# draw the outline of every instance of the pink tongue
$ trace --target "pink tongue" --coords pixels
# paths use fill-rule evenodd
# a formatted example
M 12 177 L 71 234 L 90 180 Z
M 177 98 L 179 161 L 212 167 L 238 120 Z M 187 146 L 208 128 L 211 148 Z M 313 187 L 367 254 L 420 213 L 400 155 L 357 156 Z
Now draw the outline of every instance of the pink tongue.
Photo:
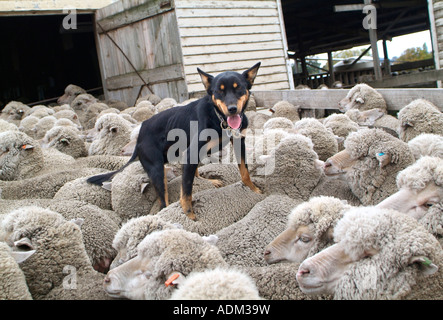
M 241 123 L 241 117 L 238 115 L 234 115 L 236 116 L 228 116 L 227 118 L 227 122 L 229 126 L 233 129 L 238 129 L 240 127 Z

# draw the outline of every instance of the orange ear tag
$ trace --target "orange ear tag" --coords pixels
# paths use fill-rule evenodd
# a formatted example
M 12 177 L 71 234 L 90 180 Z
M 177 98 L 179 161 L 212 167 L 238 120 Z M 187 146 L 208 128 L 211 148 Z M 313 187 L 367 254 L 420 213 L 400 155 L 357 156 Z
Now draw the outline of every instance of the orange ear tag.
M 169 278 L 165 283 L 166 288 L 167 287 L 171 285 L 172 283 L 173 285 L 173 281 L 177 279 L 178 277 L 179 279 L 180 274 L 176 273 L 171 276 Z

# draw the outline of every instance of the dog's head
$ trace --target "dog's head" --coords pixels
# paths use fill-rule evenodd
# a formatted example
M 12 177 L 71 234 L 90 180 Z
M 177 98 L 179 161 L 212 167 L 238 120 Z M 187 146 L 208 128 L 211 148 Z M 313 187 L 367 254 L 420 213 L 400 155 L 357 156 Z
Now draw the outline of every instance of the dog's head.
M 224 72 L 214 77 L 197 68 L 207 92 L 211 97 L 214 104 L 218 110 L 226 119 L 229 126 L 234 129 L 238 129 L 241 125 L 243 112 L 244 112 L 250 95 L 249 91 L 253 84 L 261 63 L 259 62 L 252 67 L 241 74 L 233 71 Z

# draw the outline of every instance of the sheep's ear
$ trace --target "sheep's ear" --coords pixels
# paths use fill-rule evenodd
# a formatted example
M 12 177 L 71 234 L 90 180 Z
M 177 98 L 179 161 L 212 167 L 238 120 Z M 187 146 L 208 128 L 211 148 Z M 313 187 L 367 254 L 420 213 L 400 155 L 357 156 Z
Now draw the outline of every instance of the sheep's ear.
M 83 218 L 73 218 L 75 219 L 71 219 L 70 222 L 72 222 L 79 226 L 81 229 L 82 224 L 83 226 L 84 220 Z
M 380 169 L 381 168 L 383 168 L 389 164 L 390 164 L 392 159 L 390 153 L 380 152 L 376 154 L 376 158 L 379 162 Z
M 361 104 L 364 104 L 365 101 L 364 100 L 360 95 L 357 95 L 355 99 L 355 101 Z
M 23 262 L 33 255 L 36 251 L 37 250 L 32 250 L 28 251 L 13 251 L 12 250 L 11 255 L 17 263 L 21 263 Z
M 143 194 L 144 193 L 146 188 L 148 187 L 150 183 L 148 182 L 144 182 L 146 183 L 142 183 L 140 186 L 140 192 Z
M 243 75 L 248 83 L 248 89 L 251 89 L 258 72 L 258 70 L 261 64 L 261 62 L 256 63 L 254 66 L 243 72 L 242 76 Z
M 218 240 L 219 239 L 217 235 L 211 234 L 213 235 L 205 236 L 202 237 L 204 241 L 210 244 L 215 246 L 217 244 Z
M 420 267 L 421 272 L 425 275 L 430 275 L 435 274 L 438 270 L 438 266 L 434 264 L 431 260 L 424 256 L 414 256 L 409 259 L 409 264 L 418 263 Z
M 112 187 L 112 181 L 106 181 L 102 183 L 102 188 L 104 188 L 106 190 L 111 191 Z
M 30 144 L 25 144 L 21 146 L 21 149 L 25 150 L 29 150 L 34 148 L 34 146 Z
M 201 78 L 202 82 L 203 83 L 206 90 L 210 95 L 211 89 L 211 84 L 214 77 L 210 75 L 198 68 L 197 69 L 197 70 Z
M 108 130 L 111 132 L 116 133 L 118 131 L 118 127 L 112 127 Z
M 66 145 L 69 145 L 69 140 L 65 139 L 67 138 L 63 138 L 59 140 L 60 142 Z

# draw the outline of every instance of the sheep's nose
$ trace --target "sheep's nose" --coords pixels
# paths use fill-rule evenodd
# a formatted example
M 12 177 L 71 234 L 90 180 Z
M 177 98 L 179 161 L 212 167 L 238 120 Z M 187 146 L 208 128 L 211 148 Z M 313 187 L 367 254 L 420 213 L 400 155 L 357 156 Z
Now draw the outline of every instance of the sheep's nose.
M 110 277 L 106 275 L 104 279 L 104 283 L 107 284 L 109 284 L 111 281 Z
M 232 114 L 233 114 L 237 112 L 237 106 L 235 105 L 229 105 L 228 108 L 228 112 Z
M 269 250 L 265 250 L 264 255 L 265 257 L 271 254 L 271 251 Z
M 297 272 L 296 276 L 297 278 L 309 275 L 311 272 L 309 268 L 302 266 L 300 266 Z

